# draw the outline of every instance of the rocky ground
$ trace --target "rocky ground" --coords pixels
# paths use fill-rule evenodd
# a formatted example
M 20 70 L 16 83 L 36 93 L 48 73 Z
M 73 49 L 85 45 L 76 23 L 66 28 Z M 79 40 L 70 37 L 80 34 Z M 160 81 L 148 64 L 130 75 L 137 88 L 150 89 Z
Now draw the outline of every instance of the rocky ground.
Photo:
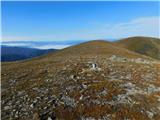
M 1 113 L 2 120 L 72 120 L 160 120 L 160 62 L 154 62 L 139 58 L 135 59 L 130 59 L 113 55 L 108 58 L 85 58 L 69 59 L 58 61 L 54 60 L 48 63 L 26 64 L 14 65 L 7 67 L 2 65 L 2 88 L 1 99 L 2 115 Z

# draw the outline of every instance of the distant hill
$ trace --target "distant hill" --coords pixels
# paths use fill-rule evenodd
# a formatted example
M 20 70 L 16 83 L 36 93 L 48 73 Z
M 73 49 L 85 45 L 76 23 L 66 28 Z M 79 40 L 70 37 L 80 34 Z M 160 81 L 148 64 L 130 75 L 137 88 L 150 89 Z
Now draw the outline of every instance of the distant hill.
M 32 58 L 46 54 L 50 52 L 52 52 L 56 51 L 56 49 L 52 49 L 42 50 L 33 48 L 19 47 L 3 46 L 1 46 L 1 61 L 3 62 L 7 62 L 14 61 L 23 60 L 27 59 Z
M 41 57 L 34 59 L 35 61 L 34 62 L 39 61 L 43 62 L 45 61 L 47 62 L 52 61 L 57 59 L 60 60 L 60 59 L 63 60 L 70 58 L 97 58 L 95 57 L 102 58 L 106 58 L 111 56 L 114 55 L 130 58 L 149 58 L 142 55 L 129 50 L 120 46 L 113 44 L 115 43 L 105 41 L 103 40 L 94 40 L 92 41 L 91 41 L 83 43 L 69 47 L 65 48 L 54 53 L 52 53 L 52 52 Z M 27 61 L 29 62 L 33 62 L 33 59 L 32 60 Z
M 122 47 L 126 48 L 137 53 L 152 57 L 152 58 L 159 59 L 160 59 L 160 39 L 156 38 L 146 37 L 129 37 L 131 38 L 127 38 L 117 41 L 118 42 L 114 42 Z

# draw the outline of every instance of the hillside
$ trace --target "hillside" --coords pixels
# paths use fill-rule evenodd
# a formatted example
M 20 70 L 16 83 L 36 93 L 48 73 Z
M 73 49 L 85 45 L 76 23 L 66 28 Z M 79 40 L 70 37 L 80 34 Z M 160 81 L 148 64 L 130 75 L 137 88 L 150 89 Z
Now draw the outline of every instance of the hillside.
M 131 37 L 129 38 L 128 38 L 120 40 L 117 42 L 116 43 L 123 47 L 135 52 L 138 53 L 148 56 L 149 56 L 156 59 L 160 59 L 160 39 L 156 38 L 144 37 Z
M 5 46 L 1 46 L 1 61 L 4 62 L 16 61 L 23 60 L 36 57 L 46 54 L 50 52 L 56 51 L 56 49 L 50 49 L 42 50 L 33 48 L 21 47 Z
M 134 58 L 138 58 L 140 57 L 150 59 L 145 56 L 143 56 L 134 52 L 130 51 L 127 49 L 118 46 L 113 44 L 113 43 L 102 40 L 94 40 L 92 41 L 91 41 L 83 43 L 66 48 L 61 50 L 54 53 L 50 53 L 47 55 L 41 57 L 37 59 L 38 61 L 42 60 L 46 60 L 48 61 L 58 59 L 67 59 L 78 58 L 76 59 L 84 58 L 88 58 L 86 59 L 93 58 L 97 58 L 95 57 L 103 58 L 107 58 L 112 56 L 113 55 L 122 56 L 120 57 Z
M 159 120 L 160 116 L 160 103 L 159 105 L 160 97 L 160 63 L 150 58 L 118 46 L 113 43 L 100 40 L 96 40 L 69 47 L 52 53 L 52 52 L 45 55 L 24 61 L 6 63 L 2 63 L 1 82 L 1 101 L 2 120 L 6 120 L 10 119 L 17 120 L 57 120 L 55 119 L 64 120 L 128 120 L 126 119 L 135 120 Z

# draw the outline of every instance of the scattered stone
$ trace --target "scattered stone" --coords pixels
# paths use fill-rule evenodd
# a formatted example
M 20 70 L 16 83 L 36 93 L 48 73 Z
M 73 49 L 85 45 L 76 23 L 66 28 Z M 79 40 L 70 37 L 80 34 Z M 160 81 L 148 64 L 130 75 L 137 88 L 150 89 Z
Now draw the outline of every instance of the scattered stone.
M 155 119 L 159 117 L 160 108 L 159 104 L 160 100 L 159 95 L 160 90 L 159 79 L 160 73 L 158 67 L 151 64 L 151 62 L 144 59 L 127 58 L 116 55 L 112 55 L 109 59 L 105 58 L 99 60 L 90 58 L 86 60 L 81 59 L 77 62 L 70 60 L 64 63 L 62 61 L 62 64 L 56 61 L 60 65 L 56 68 L 52 67 L 52 61 L 50 67 L 48 68 L 46 73 L 40 65 L 41 72 L 35 71 L 39 69 L 31 71 L 31 78 L 28 73 L 24 74 L 26 71 L 21 71 L 25 77 L 18 75 L 15 70 L 15 73 L 12 80 L 8 78 L 7 79 L 8 75 L 6 75 L 6 81 L 9 80 L 9 87 L 4 91 L 2 91 L 2 120 L 16 119 L 20 119 L 47 120 L 64 119 L 65 115 L 68 115 L 71 119 L 74 117 L 78 119 L 87 120 L 110 120 L 118 118 L 116 112 L 123 111 L 126 113 L 120 112 L 120 115 L 127 115 L 127 112 L 131 112 L 135 110 L 141 112 L 142 117 L 138 115 L 139 119 L 140 119 L 147 115 L 149 119 Z M 123 117 L 126 120 L 133 118 Z M 78 115 L 88 115 L 82 117 Z M 34 77 L 34 71 L 37 74 Z M 87 61 L 92 61 L 90 63 Z M 132 109 L 128 111 L 127 109 Z M 76 113 L 78 111 L 81 113 Z

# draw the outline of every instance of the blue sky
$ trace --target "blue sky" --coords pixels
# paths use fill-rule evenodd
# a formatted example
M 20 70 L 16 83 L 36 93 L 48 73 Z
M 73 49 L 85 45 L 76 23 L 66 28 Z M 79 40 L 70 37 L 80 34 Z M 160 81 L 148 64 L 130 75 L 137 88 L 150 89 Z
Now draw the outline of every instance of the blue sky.
M 50 41 L 70 41 L 83 40 L 106 39 L 110 40 L 112 39 L 116 39 L 128 37 L 133 36 L 142 36 L 159 37 L 159 16 L 160 16 L 159 12 L 160 2 L 128 2 L 94 2 L 57 2 L 53 1 L 47 2 L 24 2 L 2 2 L 2 40 L 5 41 L 45 41 L 43 40 Z

